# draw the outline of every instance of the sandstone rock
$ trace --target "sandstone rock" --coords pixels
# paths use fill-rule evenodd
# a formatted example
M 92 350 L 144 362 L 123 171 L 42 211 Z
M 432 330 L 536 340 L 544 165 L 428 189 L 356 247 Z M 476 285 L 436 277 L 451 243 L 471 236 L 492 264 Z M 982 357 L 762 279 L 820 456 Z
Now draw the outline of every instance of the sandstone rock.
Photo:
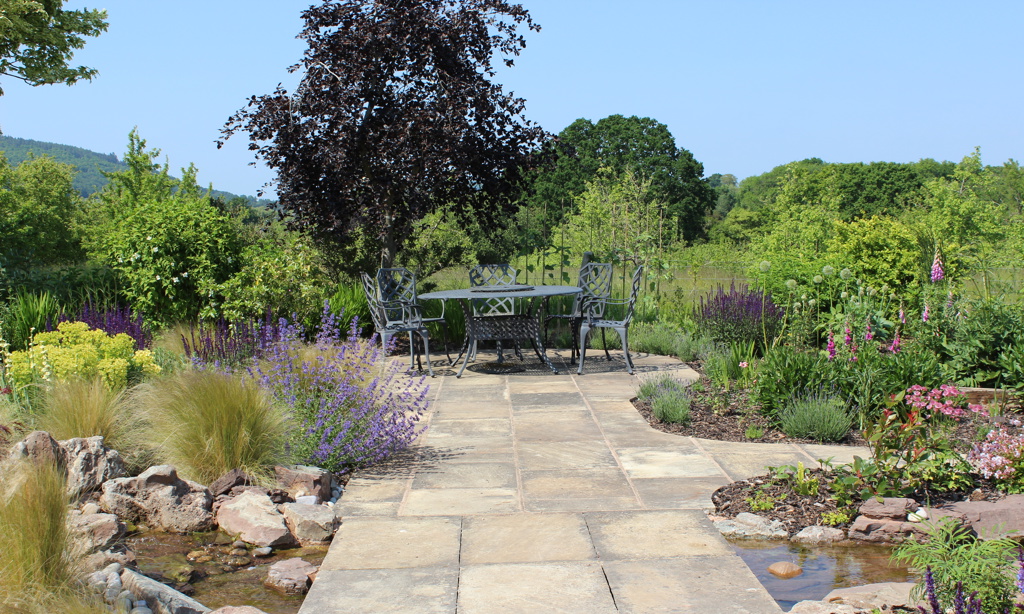
M 88 502 L 82 506 L 81 511 L 82 515 L 86 515 L 100 513 L 102 512 L 101 508 L 97 504 L 93 502 Z
M 880 519 L 905 520 L 908 513 L 912 512 L 917 510 L 919 506 L 915 500 L 908 498 L 883 498 L 880 502 L 876 497 L 871 497 L 860 506 L 859 513 L 870 518 Z
M 319 501 L 325 501 L 331 498 L 332 478 L 330 473 L 319 468 L 308 466 L 295 465 L 291 466 L 275 466 L 275 472 L 279 485 L 292 497 L 311 495 L 318 497 Z
M 801 575 L 803 572 L 802 568 L 792 562 L 786 561 L 781 561 L 770 564 L 767 570 L 768 572 L 781 579 L 789 579 Z
M 877 583 L 854 587 L 835 589 L 826 595 L 823 601 L 832 604 L 845 604 L 859 609 L 868 610 L 877 609 L 885 611 L 889 611 L 896 607 L 900 607 L 910 610 L 916 610 L 917 603 L 910 596 L 911 589 L 916 585 L 909 582 L 901 583 L 891 582 L 889 583 Z
M 285 594 L 292 595 L 306 594 L 311 583 L 309 576 L 317 571 L 317 567 L 299 558 L 293 558 L 280 561 L 270 566 L 267 577 L 264 581 L 264 585 Z
M 997 539 L 1003 537 L 1017 538 L 1024 535 L 1024 495 L 1016 493 L 996 502 L 978 501 L 958 502 L 927 510 L 935 523 L 943 516 L 952 515 L 958 517 L 971 526 L 978 535 L 984 539 Z
M 716 520 L 713 525 L 721 532 L 723 536 L 746 539 L 786 539 L 790 536 L 783 523 L 776 521 L 770 521 L 754 514 L 745 512 L 738 514 L 733 520 Z
M 211 614 L 266 614 L 264 611 L 252 606 L 224 606 L 212 611 Z
M 145 521 L 158 528 L 169 532 L 186 533 L 208 530 L 213 524 L 212 498 L 208 490 L 200 484 L 180 479 L 172 465 L 153 466 L 135 478 L 119 478 L 104 482 L 100 504 L 106 511 L 133 522 Z
M 794 605 L 789 611 L 792 614 L 862 614 L 863 610 L 849 605 L 827 603 L 820 601 L 801 601 Z
M 9 455 L 10 460 L 27 460 L 37 465 L 48 464 L 55 465 L 62 469 L 66 467 L 65 453 L 57 441 L 44 431 L 33 431 L 26 438 L 13 446 Z
M 925 528 L 922 524 L 896 520 L 871 518 L 862 515 L 857 517 L 846 533 L 850 539 L 855 540 L 878 543 L 901 543 L 912 535 L 925 536 Z
M 217 514 L 217 522 L 222 531 L 237 536 L 242 540 L 258 547 L 281 547 L 295 544 L 295 539 L 288 529 L 283 516 L 268 496 L 248 491 L 224 502 L 219 508 Z
M 72 495 L 76 496 L 99 489 L 105 481 L 123 476 L 125 472 L 125 466 L 119 452 L 104 446 L 102 435 L 88 438 L 75 438 L 59 442 L 60 447 L 64 450 L 68 475 L 68 490 Z
M 204 614 L 211 611 L 197 601 L 159 582 L 128 569 L 122 571 L 121 578 L 123 585 L 135 595 L 145 600 L 157 614 Z
M 208 487 L 213 497 L 217 497 L 229 493 L 233 487 L 253 484 L 250 476 L 240 469 L 233 469 L 216 480 Z
M 807 526 L 791 538 L 792 542 L 813 544 L 832 543 L 844 540 L 846 536 L 844 531 L 833 527 L 817 526 Z
M 133 551 L 125 549 L 120 550 L 103 550 L 87 556 L 81 560 L 81 567 L 83 571 L 97 570 L 105 568 L 115 563 L 123 566 L 134 565 L 136 558 Z
M 333 509 L 322 505 L 310 505 L 299 503 L 287 503 L 280 506 L 288 528 L 301 545 L 305 545 L 325 543 L 330 541 L 340 525 L 340 520 Z
M 87 542 L 89 551 L 104 550 L 113 545 L 119 538 L 123 537 L 126 531 L 126 525 L 118 520 L 117 515 L 101 513 L 87 514 L 71 513 L 69 517 L 69 523 L 73 531 L 83 536 Z

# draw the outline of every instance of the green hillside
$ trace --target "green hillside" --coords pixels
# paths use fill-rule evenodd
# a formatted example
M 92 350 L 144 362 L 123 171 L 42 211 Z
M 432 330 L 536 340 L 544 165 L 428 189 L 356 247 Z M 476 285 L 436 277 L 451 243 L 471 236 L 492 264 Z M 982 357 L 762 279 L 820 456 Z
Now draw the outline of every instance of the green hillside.
M 102 173 L 121 171 L 127 168 L 114 153 L 104 154 L 73 146 L 0 135 L 0 150 L 12 165 L 18 165 L 32 155 L 38 156 L 47 155 L 59 162 L 71 165 L 78 171 L 72 185 L 83 197 L 87 197 L 101 189 L 108 181 Z M 252 196 L 242 195 L 252 206 L 262 206 L 274 202 L 267 199 L 259 199 Z M 229 201 L 239 195 L 214 189 L 213 196 Z

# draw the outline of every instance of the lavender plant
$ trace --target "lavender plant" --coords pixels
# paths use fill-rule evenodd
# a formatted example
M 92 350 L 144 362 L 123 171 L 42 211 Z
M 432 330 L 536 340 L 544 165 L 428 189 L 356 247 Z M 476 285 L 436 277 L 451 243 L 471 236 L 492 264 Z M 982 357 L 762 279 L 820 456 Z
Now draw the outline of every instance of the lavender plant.
M 181 341 L 186 358 L 194 364 L 213 365 L 228 368 L 239 366 L 254 358 L 261 358 L 269 347 L 280 339 L 281 333 L 278 326 L 268 315 L 262 322 L 242 321 L 233 323 L 221 318 L 212 324 L 189 327 L 188 332 L 182 334 Z
M 303 343 L 304 330 L 301 325 L 280 321 L 280 340 L 272 344 L 251 372 L 277 399 L 287 405 L 299 425 L 292 439 L 292 452 L 296 457 L 335 472 L 343 472 L 384 461 L 408 447 L 420 432 L 419 421 L 428 407 L 426 380 L 402 378 L 400 363 L 386 361 L 386 352 L 378 348 L 375 339 L 361 340 L 358 334 L 358 322 L 354 319 L 345 337 L 334 314 L 325 309 L 320 330 L 310 344 Z
M 706 297 L 702 297 L 695 316 L 698 326 L 716 341 L 727 343 L 735 342 L 744 343 L 756 342 L 759 348 L 765 349 L 779 333 L 783 322 L 784 312 L 763 292 L 751 289 L 743 283 L 738 288 L 734 282 L 727 293 L 721 285 L 716 292 Z

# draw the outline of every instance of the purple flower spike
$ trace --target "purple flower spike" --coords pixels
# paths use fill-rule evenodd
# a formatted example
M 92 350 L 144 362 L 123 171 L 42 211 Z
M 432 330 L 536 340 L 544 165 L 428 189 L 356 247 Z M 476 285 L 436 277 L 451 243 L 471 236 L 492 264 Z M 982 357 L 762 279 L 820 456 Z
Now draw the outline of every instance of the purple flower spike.
M 931 270 L 931 274 L 930 278 L 933 283 L 943 280 L 945 276 L 944 274 L 943 265 L 939 251 L 936 249 Z

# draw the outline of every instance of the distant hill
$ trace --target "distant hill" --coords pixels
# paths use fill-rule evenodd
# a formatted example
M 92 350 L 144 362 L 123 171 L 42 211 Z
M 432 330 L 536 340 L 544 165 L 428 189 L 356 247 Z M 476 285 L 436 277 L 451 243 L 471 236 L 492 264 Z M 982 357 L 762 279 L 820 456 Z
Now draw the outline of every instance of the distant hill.
M 59 162 L 71 165 L 77 170 L 72 186 L 85 198 L 99 190 L 108 183 L 102 172 L 124 171 L 127 167 L 114 153 L 104 154 L 73 146 L 6 136 L 0 136 L 0 149 L 12 166 L 16 166 L 28 158 L 30 154 L 37 156 L 49 155 Z M 241 195 L 248 201 L 250 206 L 265 206 L 274 202 L 267 199 L 260 199 L 253 196 Z M 239 195 L 214 189 L 211 195 L 230 201 Z

